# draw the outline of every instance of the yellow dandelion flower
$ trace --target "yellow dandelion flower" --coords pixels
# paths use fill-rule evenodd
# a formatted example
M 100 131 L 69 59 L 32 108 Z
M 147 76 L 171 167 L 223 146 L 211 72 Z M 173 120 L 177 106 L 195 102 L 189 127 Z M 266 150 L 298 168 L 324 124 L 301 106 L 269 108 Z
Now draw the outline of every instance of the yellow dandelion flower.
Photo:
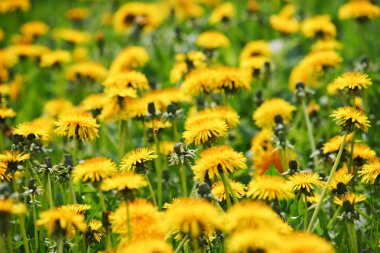
M 212 185 L 211 191 L 214 196 L 220 200 L 225 200 L 226 198 L 225 187 L 224 189 L 223 181 L 218 181 Z M 245 193 L 247 187 L 243 184 L 239 182 L 229 179 L 230 183 L 236 197 L 238 198 L 242 198 L 246 195 L 246 191 Z
M 190 126 L 195 122 L 200 119 L 213 118 L 220 119 L 226 122 L 229 128 L 233 128 L 237 126 L 238 125 L 240 120 L 238 119 L 240 118 L 237 112 L 232 108 L 228 106 L 215 106 L 217 107 L 208 108 L 198 112 L 195 114 L 188 117 L 185 122 L 185 126 L 189 127 Z
M 274 135 L 273 130 L 269 128 L 265 128 L 267 129 L 263 129 L 254 135 L 251 141 L 251 147 L 250 149 L 254 155 L 259 152 L 262 151 L 268 150 L 269 149 L 273 149 L 272 140 L 272 139 Z
M 373 84 L 371 80 L 368 76 L 369 75 L 357 72 L 349 72 L 344 74 L 337 78 L 334 82 L 338 87 L 339 90 L 348 89 L 354 91 L 365 89 L 366 89 Z
M 307 198 L 306 198 L 308 203 L 314 204 L 318 203 L 318 202 L 320 199 L 320 195 L 316 193 L 313 194 L 315 195 L 307 196 Z
M 243 89 L 247 90 L 251 90 L 251 86 L 252 76 L 250 71 L 246 69 L 243 69 L 231 67 L 218 67 L 214 69 L 216 70 L 214 81 L 213 79 L 214 86 L 213 88 L 217 90 L 222 90 L 227 93 L 236 92 Z
M 72 53 L 73 60 L 77 62 L 84 62 L 89 60 L 89 52 L 87 48 L 83 46 L 76 46 Z
M 344 136 L 339 135 L 331 138 L 323 144 L 322 150 L 323 154 L 327 154 L 338 151 L 340 148 L 342 143 L 343 137 Z M 352 141 L 353 134 L 348 134 L 346 137 L 346 142 L 348 142 Z
M 2 162 L 6 163 L 8 168 L 8 172 L 15 172 L 17 169 L 17 165 L 20 163 L 22 163 L 27 160 L 30 159 L 30 154 L 21 152 L 17 150 L 12 151 L 8 150 L 6 150 L 2 153 L 0 153 L 0 162 Z
M 64 63 L 69 63 L 72 59 L 70 52 L 65 50 L 54 50 L 56 51 L 52 51 L 42 54 L 42 55 L 40 59 L 40 66 L 43 67 L 48 67 L 53 66 Z
M 236 9 L 233 3 L 231 2 L 225 2 L 214 9 L 211 14 L 208 22 L 211 24 L 217 24 L 221 22 L 225 22 L 228 20 L 232 19 L 236 14 Z
M 321 16 L 315 16 L 304 20 L 301 25 L 301 31 L 304 35 L 305 37 L 310 38 L 315 38 L 319 37 L 324 38 L 334 38 L 336 35 L 336 28 L 334 24 L 332 22 L 329 16 L 325 15 Z
M 144 199 L 137 199 L 133 201 L 128 203 L 129 213 L 130 220 L 132 241 L 139 239 L 152 238 L 163 238 L 163 234 L 162 227 L 160 227 L 161 221 L 161 215 L 153 205 Z M 127 206 L 124 201 L 115 211 L 110 214 L 109 219 L 111 226 L 112 231 L 115 233 L 121 234 L 125 236 L 128 234 L 127 210 Z
M 14 51 L 13 53 L 12 50 L 7 49 L 4 49 L 0 50 L 0 67 L 7 68 L 9 68 L 13 66 L 18 62 L 18 58 Z
M 72 212 L 75 212 L 77 214 L 85 214 L 89 209 L 90 211 L 91 206 L 86 204 L 70 204 L 68 205 L 64 205 L 59 207 L 60 209 L 65 210 Z
M 368 145 L 364 144 L 355 143 L 354 145 L 353 154 L 352 154 L 354 159 L 359 159 L 364 160 L 362 159 L 368 160 L 372 159 L 376 157 L 376 152 L 369 147 Z M 351 151 L 351 147 L 346 147 L 347 152 L 349 152 Z
M 272 52 L 269 45 L 266 41 L 262 40 L 257 40 L 259 41 L 252 41 L 246 44 L 242 50 L 240 54 L 240 63 L 251 58 L 256 57 L 264 57 L 269 58 L 272 54 Z
M 106 87 L 110 86 L 129 87 L 140 90 L 148 90 L 150 89 L 148 80 L 144 74 L 140 72 L 134 71 L 129 71 L 127 72 L 119 73 L 110 75 L 104 82 L 104 84 Z
M 98 93 L 96 94 L 91 94 L 86 97 L 82 100 L 80 104 L 80 108 L 82 108 L 87 111 L 102 111 L 102 109 L 111 103 L 112 103 L 112 98 L 106 94 L 104 93 Z
M 136 98 L 137 96 L 137 91 L 133 88 L 127 86 L 123 86 L 119 85 L 117 86 L 106 86 L 105 90 L 104 91 L 106 94 L 112 97 L 131 98 Z
M 13 214 L 18 215 L 24 214 L 26 212 L 26 208 L 24 204 L 15 202 L 14 200 L 8 199 L 0 199 L 0 215 L 2 215 L 2 217 L 5 215 Z
M 8 167 L 7 163 L 3 162 L 0 162 L 0 182 L 5 182 L 3 181 L 11 182 L 14 177 L 15 179 L 15 175 L 14 173 L 10 173 L 10 171 L 8 171 Z
M 60 29 L 55 29 L 53 32 L 53 37 L 56 39 L 61 39 L 70 43 L 75 44 L 85 44 L 89 42 L 90 40 L 90 35 L 87 33 L 79 30 L 67 28 L 58 28 Z
M 3 120 L 7 118 L 14 118 L 16 115 L 16 113 L 12 108 L 0 107 L 0 120 Z
M 270 59 L 265 56 L 254 56 L 256 57 L 251 57 L 240 62 L 240 67 L 243 68 L 249 69 L 250 74 L 251 73 L 255 73 L 255 71 L 259 70 L 261 74 L 263 72 L 266 64 L 271 64 L 271 63 Z
M 292 190 L 292 186 L 289 181 L 287 181 L 281 177 L 265 175 L 255 177 L 249 184 L 248 187 L 247 196 L 250 196 L 255 199 L 267 200 L 271 201 L 276 200 L 290 199 L 294 197 Z
M 181 91 L 185 94 L 189 94 L 194 97 L 197 96 L 202 93 L 208 93 L 213 91 L 214 87 L 214 83 L 213 81 L 216 77 L 216 73 L 214 69 L 210 69 L 208 68 L 206 69 L 200 69 L 194 70 L 187 74 L 184 81 L 181 86 Z
M 230 42 L 229 40 L 224 34 L 217 31 L 209 30 L 211 31 L 206 31 L 198 35 L 197 41 L 196 42 L 197 46 L 210 50 L 213 50 L 218 48 L 223 47 L 225 48 L 230 46 Z
M 317 173 L 311 172 L 298 172 L 288 178 L 291 183 L 292 188 L 296 193 L 300 192 L 307 195 L 312 194 L 315 188 L 319 186 L 324 186 L 325 183 L 321 180 L 319 175 Z
M 262 202 L 258 201 L 245 201 L 234 205 L 229 209 L 227 213 L 227 217 L 226 230 L 232 233 L 243 230 L 248 229 L 254 229 L 271 228 L 271 230 L 277 233 L 285 234 L 289 234 L 292 230 L 291 226 L 284 222 L 280 216 L 268 206 Z
M 85 62 L 76 63 L 68 67 L 65 73 L 67 79 L 71 81 L 75 81 L 81 78 L 87 78 L 92 79 L 96 81 L 101 82 L 106 78 L 107 74 L 107 69 L 105 68 L 100 64 L 96 62 L 89 61 L 85 61 Z
M 220 176 L 221 172 L 229 174 L 239 169 L 247 169 L 246 160 L 243 153 L 235 151 L 229 146 L 224 145 L 222 146 L 214 146 L 207 149 L 202 152 L 199 157 L 194 166 L 191 168 L 194 173 L 195 180 L 204 181 L 206 177 L 212 180 L 214 180 L 216 176 Z
M 82 20 L 86 19 L 89 15 L 90 13 L 88 9 L 86 8 L 70 8 L 65 14 L 66 17 L 71 20 Z
M 160 129 L 167 128 L 171 127 L 173 125 L 169 122 L 171 121 L 165 121 L 164 119 L 160 118 L 156 118 L 152 120 L 144 123 L 146 128 L 151 129 L 153 129 L 155 133 L 156 132 Z
M 369 184 L 367 183 L 374 184 L 375 184 L 377 180 L 379 180 L 380 179 L 379 174 L 380 176 L 380 160 L 378 159 L 374 159 L 366 164 L 359 170 L 358 174 L 362 177 L 361 182 L 364 183 Z
M 44 22 L 38 21 L 31 21 L 26 23 L 21 26 L 21 33 L 26 36 L 31 37 L 42 35 L 46 34 L 49 30 L 49 27 Z
M 353 174 L 345 173 L 338 173 L 338 170 L 334 175 L 328 187 L 330 190 L 337 189 L 338 182 L 339 183 L 344 183 L 342 184 L 347 185 L 353 177 L 354 176 Z
M 84 215 L 78 214 L 74 211 L 67 210 L 60 208 L 54 208 L 40 213 L 40 217 L 36 224 L 37 226 L 41 226 L 46 228 L 48 232 L 49 236 L 53 236 L 57 233 L 61 233 L 66 238 L 70 238 L 74 236 L 76 230 L 83 232 L 85 232 L 87 228 Z
M 286 35 L 298 32 L 300 25 L 296 18 L 290 17 L 286 17 L 279 15 L 271 15 L 270 18 L 270 24 L 273 29 L 278 31 L 283 34 Z
M 21 10 L 25 12 L 25 11 L 29 10 L 30 6 L 31 5 L 29 0 L 2 0 L 0 3 L 0 13 L 3 13 L 12 12 L 20 9 Z
M 20 45 L 16 45 L 10 46 L 6 49 L 13 54 L 19 57 L 23 57 L 38 58 L 45 53 L 50 51 L 50 49 L 46 47 L 41 45 L 31 44 L 18 44 Z
M 278 114 L 282 116 L 285 124 L 289 123 L 292 118 L 292 112 L 296 110 L 296 107 L 284 100 L 279 98 L 275 98 L 264 101 L 264 103 L 259 106 L 253 114 L 253 119 L 258 127 L 263 128 L 271 128 L 275 125 L 274 118 Z
M 189 234 L 193 239 L 201 235 L 212 233 L 216 229 L 222 229 L 222 224 L 221 215 L 214 206 L 210 203 L 204 200 L 200 199 L 189 198 L 187 199 L 182 199 L 178 202 L 173 204 L 164 214 L 164 224 L 168 231 L 173 230 L 177 230 L 184 234 Z
M 341 57 L 336 51 L 332 50 L 326 50 L 324 51 L 315 51 L 310 53 L 304 57 L 300 64 L 312 69 L 313 72 L 317 75 L 323 73 L 324 69 L 328 67 L 334 67 L 336 66 L 343 61 Z
M 290 253 L 306 253 L 310 252 L 317 253 L 334 253 L 335 251 L 333 245 L 329 242 L 322 238 L 314 234 L 308 233 L 295 233 L 284 238 L 283 247 L 282 251 Z
M 110 73 L 112 74 L 124 71 L 125 70 L 135 69 L 140 68 L 145 66 L 149 60 L 149 55 L 146 49 L 142 47 L 135 46 L 131 46 L 123 49 L 112 62 L 110 68 Z
M 355 19 L 359 20 L 374 19 L 380 17 L 380 8 L 376 5 L 371 2 L 371 1 L 364 0 L 360 0 L 358 1 L 349 1 L 351 2 L 345 4 L 340 7 L 338 13 L 338 17 L 341 19 Z
M 312 46 L 312 52 L 323 51 L 327 51 L 338 50 L 342 48 L 342 44 L 334 39 L 323 39 L 316 41 Z
M 101 157 L 94 158 L 88 159 L 81 163 L 76 166 L 72 172 L 73 180 L 75 182 L 83 181 L 84 182 L 98 182 L 105 179 L 110 177 L 117 172 L 117 168 L 115 163 L 111 160 L 107 158 Z
M 281 252 L 281 248 L 284 240 L 280 234 L 273 230 L 269 228 L 262 228 L 258 229 L 247 229 L 236 232 L 230 235 L 226 241 L 226 252 L 230 253 L 247 252 L 259 252 L 274 253 Z
M 137 174 L 129 172 L 125 172 L 123 173 L 119 173 L 115 174 L 111 177 L 104 180 L 103 181 L 100 187 L 101 191 L 108 191 L 116 189 L 116 190 L 121 191 L 126 191 L 138 189 L 147 186 L 148 184 L 145 179 L 144 176 Z
M 351 132 L 355 130 L 362 130 L 366 133 L 368 131 L 368 127 L 370 127 L 370 122 L 364 112 L 356 108 L 352 107 L 344 106 L 346 107 L 341 107 L 333 111 L 330 117 L 334 118 L 334 119 L 344 132 L 345 131 Z
M 101 221 L 94 219 L 93 219 L 89 222 L 87 230 L 84 235 L 86 239 L 91 241 L 98 242 L 98 243 L 102 241 L 101 240 L 105 233 L 105 230 Z
M 31 139 L 35 138 L 36 139 L 40 139 L 44 141 L 48 141 L 50 137 L 49 130 L 48 132 L 46 128 L 41 128 L 41 126 L 40 125 L 35 123 L 36 122 L 27 122 L 19 124 L 18 124 L 14 130 L 13 131 L 13 135 L 18 135 L 23 137 L 27 139 Z
M 60 114 L 66 111 L 68 111 L 74 109 L 74 106 L 71 101 L 64 99 L 53 99 L 46 102 L 43 110 L 48 116 L 52 117 L 56 117 Z
M 333 200 L 335 204 L 342 206 L 343 206 L 343 203 L 346 199 L 351 205 L 355 205 L 357 203 L 364 201 L 366 198 L 364 195 L 360 194 L 356 194 L 352 192 L 348 192 L 340 196 L 341 197 L 335 196 Z
M 199 144 L 203 144 L 214 141 L 216 138 L 221 137 L 227 136 L 228 132 L 228 127 L 224 120 L 214 118 L 209 119 L 200 119 L 185 127 L 185 132 L 183 133 L 183 137 L 187 145 L 192 144 L 198 145 Z
M 165 241 L 159 239 L 153 238 L 146 238 L 148 239 L 143 239 L 131 242 L 128 241 L 130 240 L 122 240 L 118 246 L 116 253 L 127 253 L 131 252 L 136 253 L 172 253 L 173 249 L 171 245 Z M 126 243 L 123 242 L 125 241 Z
M 61 136 L 72 137 L 76 136 L 80 139 L 84 141 L 88 141 L 96 139 L 98 136 L 98 129 L 100 125 L 96 123 L 96 121 L 90 114 L 86 112 L 75 111 L 73 112 L 69 112 L 61 114 L 58 119 L 55 123 L 56 127 L 55 132 Z
M 196 18 L 202 16 L 204 12 L 203 8 L 195 1 L 191 1 L 185 0 L 186 1 L 180 0 L 173 0 L 175 1 L 171 1 L 171 6 L 170 6 L 174 11 L 176 19 L 180 21 L 184 20 L 188 18 Z
M 138 148 L 126 154 L 122 159 L 120 165 L 120 169 L 122 172 L 129 171 L 138 171 L 141 169 L 146 169 L 147 163 L 158 157 L 153 151 L 148 148 Z

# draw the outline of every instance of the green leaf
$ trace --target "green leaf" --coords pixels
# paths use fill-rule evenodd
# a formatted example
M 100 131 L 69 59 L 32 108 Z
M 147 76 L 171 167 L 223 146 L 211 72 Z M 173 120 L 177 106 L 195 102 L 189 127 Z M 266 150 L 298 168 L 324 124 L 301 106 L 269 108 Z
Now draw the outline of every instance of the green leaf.
M 264 175 L 275 176 L 282 177 L 282 174 L 277 170 L 273 164 L 271 164 L 269 168 L 264 174 Z

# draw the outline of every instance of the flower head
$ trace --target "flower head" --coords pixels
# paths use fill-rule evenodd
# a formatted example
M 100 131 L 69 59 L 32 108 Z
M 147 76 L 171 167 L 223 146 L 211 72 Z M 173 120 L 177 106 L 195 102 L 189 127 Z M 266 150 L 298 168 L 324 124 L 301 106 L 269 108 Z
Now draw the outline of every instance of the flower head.
M 347 90 L 355 91 L 363 89 L 366 89 L 373 84 L 371 80 L 368 76 L 369 75 L 357 72 L 349 72 L 340 76 L 334 81 L 340 90 L 349 89 Z
M 364 144 L 355 143 L 353 149 L 353 154 L 352 154 L 354 159 L 366 160 L 370 160 L 376 157 L 376 152 L 369 147 L 368 145 Z M 346 149 L 349 153 L 350 152 L 350 148 L 346 147 Z
M 101 242 L 101 240 L 105 233 L 105 230 L 101 221 L 94 219 L 92 219 L 88 224 L 87 230 L 84 235 L 84 236 L 88 241 L 95 242 Z
M 87 182 L 91 181 L 92 182 L 98 182 L 102 180 L 111 176 L 117 172 L 116 164 L 107 158 L 101 157 L 94 158 L 88 159 L 83 162 L 78 164 L 72 172 L 74 182 L 78 182 L 80 181 Z
M 314 189 L 319 186 L 324 186 L 324 182 L 321 180 L 319 175 L 313 172 L 298 172 L 293 175 L 289 177 L 293 190 L 297 193 L 299 192 L 300 193 L 308 195 L 313 195 Z
M 359 171 L 358 174 L 362 177 L 361 182 L 366 183 L 375 184 L 377 180 L 380 180 L 380 176 L 379 178 L 380 172 L 380 161 L 379 159 L 375 159 L 364 165 L 363 166 Z
M 72 59 L 70 52 L 65 50 L 56 50 L 54 51 L 47 52 L 43 54 L 42 55 L 40 61 L 40 66 L 43 67 L 49 67 L 64 63 L 69 63 Z
M 89 113 L 85 112 L 77 111 L 67 112 L 60 115 L 55 123 L 56 127 L 55 131 L 59 136 L 73 137 L 75 136 L 84 141 L 90 141 L 96 139 L 98 136 L 98 132 L 99 124 L 97 124 L 95 119 Z
M 374 19 L 380 17 L 380 8 L 376 5 L 371 2 L 371 1 L 364 0 L 360 0 L 358 1 L 351 1 L 341 6 L 339 9 L 338 15 L 340 19 L 354 19 L 359 20 Z
M 267 100 L 257 108 L 253 115 L 253 118 L 257 126 L 264 128 L 271 128 L 275 125 L 274 118 L 277 114 L 281 115 L 285 123 L 289 123 L 292 118 L 292 112 L 296 110 L 296 107 L 284 100 L 279 98 L 275 98 Z
M 50 136 L 50 135 L 46 128 L 42 128 L 37 124 L 33 122 L 26 122 L 18 125 L 17 126 L 13 131 L 13 135 L 18 135 L 23 137 L 26 139 L 40 139 L 44 141 L 45 141 L 49 140 Z
M 0 199 L 0 216 L 12 214 L 19 215 L 23 214 L 26 212 L 26 208 L 24 204 L 15 202 L 14 200 L 8 199 Z
M 127 171 L 135 171 L 140 172 L 141 169 L 145 170 L 147 167 L 147 163 L 158 157 L 153 151 L 148 148 L 139 148 L 130 152 L 123 157 L 121 162 L 120 165 L 120 170 L 124 172 Z
M 101 82 L 106 78 L 107 74 L 107 69 L 105 68 L 100 64 L 96 62 L 90 61 L 83 61 L 85 62 L 76 63 L 68 67 L 65 74 L 67 79 L 71 81 L 74 81 L 79 80 L 82 78 L 88 78 L 96 81 Z
M 366 132 L 368 131 L 368 127 L 370 127 L 370 123 L 367 117 L 364 112 L 356 108 L 352 107 L 344 106 L 346 107 L 341 107 L 333 111 L 330 117 L 334 118 L 334 119 L 341 128 L 344 131 L 351 132 L 355 130 L 362 130 Z
M 14 118 L 16 115 L 16 113 L 12 108 L 0 107 L 0 121 L 1 121 L 7 118 Z
M 70 205 L 66 205 L 59 207 L 60 209 L 65 210 L 72 212 L 75 212 L 77 214 L 86 214 L 87 211 L 90 210 L 91 206 L 86 204 L 68 204 Z
M 249 184 L 248 187 L 247 196 L 250 196 L 255 199 L 267 200 L 271 201 L 274 200 L 278 200 L 289 199 L 293 197 L 292 189 L 292 185 L 287 181 L 281 177 L 265 175 L 255 177 Z
M 80 231 L 85 232 L 87 228 L 84 215 L 78 214 L 74 211 L 66 210 L 68 209 L 57 208 L 50 209 L 41 213 L 38 221 L 37 222 L 37 226 L 41 226 L 45 227 L 48 231 L 49 236 L 55 236 L 59 237 L 62 236 L 66 238 L 70 238 L 70 237 L 74 236 L 75 229 Z
M 360 194 L 356 194 L 352 192 L 349 192 L 345 194 L 340 196 L 341 197 L 335 196 L 334 199 L 334 203 L 338 205 L 343 206 L 343 204 L 345 200 L 349 202 L 351 205 L 355 205 L 355 204 L 363 201 L 367 198 L 365 196 Z
M 214 146 L 207 149 L 203 151 L 193 167 L 191 168 L 194 173 L 194 178 L 197 180 L 203 181 L 207 178 L 213 180 L 216 176 L 220 176 L 220 173 L 225 173 L 229 174 L 239 169 L 247 169 L 246 160 L 242 152 L 237 152 L 229 146 L 223 145 L 225 146 Z
M 217 24 L 221 22 L 224 22 L 232 18 L 236 15 L 236 9 L 233 3 L 231 2 L 225 2 L 214 9 L 210 16 L 209 21 L 210 24 Z
M 209 142 L 213 141 L 217 138 L 227 136 L 228 125 L 224 121 L 216 118 L 204 119 L 200 119 L 185 127 L 185 132 L 183 133 L 183 137 L 187 145 L 192 144 L 205 144 Z
M 129 243 L 127 239 L 125 244 L 123 240 L 122 240 L 118 246 L 117 253 L 127 253 L 131 252 L 138 253 L 172 253 L 173 251 L 172 246 L 168 243 L 163 240 L 158 239 L 154 238 L 146 238 L 148 239 L 143 239 L 134 241 Z
M 322 150 L 323 154 L 327 154 L 338 151 L 340 149 L 342 142 L 343 138 L 344 137 L 339 135 L 331 138 L 323 144 Z M 352 134 L 348 134 L 346 137 L 346 141 L 349 142 L 351 141 L 353 136 Z
M 21 26 L 21 33 L 27 37 L 29 37 L 33 38 L 33 37 L 46 34 L 49 30 L 49 29 L 48 25 L 40 21 L 29 21 Z
M 60 28 L 53 31 L 53 37 L 56 39 L 61 39 L 70 43 L 75 44 L 87 44 L 90 39 L 90 35 L 87 33 L 79 30 L 67 28 Z
M 223 181 L 218 181 L 212 185 L 211 191 L 214 196 L 220 200 L 224 200 L 226 199 L 226 195 L 224 186 Z M 243 184 L 233 180 L 229 179 L 230 183 L 236 197 L 238 198 L 242 198 L 246 195 L 246 191 L 245 193 L 247 187 Z
M 184 234 L 189 234 L 193 239 L 201 235 L 209 234 L 217 229 L 222 230 L 221 215 L 213 205 L 206 201 L 201 199 L 187 198 L 189 199 L 183 199 L 171 205 L 171 207 L 166 211 L 164 219 L 165 227 L 169 230 L 175 229 L 178 230 Z
M 66 17 L 71 20 L 81 20 L 86 19 L 89 15 L 89 10 L 86 8 L 70 8 L 65 14 Z
M 236 126 L 239 122 L 239 118 L 240 118 L 237 112 L 232 108 L 228 106 L 215 106 L 217 107 L 208 108 L 198 112 L 195 114 L 188 117 L 185 122 L 186 126 L 190 126 L 199 119 L 214 118 L 220 119 L 226 122 L 229 128 L 231 128 L 236 127 Z
M 130 172 L 125 172 L 123 173 L 117 173 L 115 174 L 111 177 L 104 180 L 103 181 L 100 187 L 101 190 L 106 191 L 114 190 L 115 189 L 119 191 L 126 191 L 138 189 L 147 186 L 148 184 L 143 176 L 141 175 Z
M 199 35 L 197 39 L 196 44 L 200 47 L 210 50 L 216 49 L 222 47 L 229 47 L 230 43 L 229 40 L 224 34 L 217 31 L 209 30 L 211 31 L 207 31 L 200 34 Z
M 262 40 L 257 40 L 259 41 L 252 41 L 246 44 L 242 50 L 240 54 L 240 63 L 241 63 L 249 59 L 262 56 L 262 57 L 269 58 L 272 54 L 272 52 L 269 45 L 266 41 Z
M 30 154 L 21 152 L 17 150 L 14 151 L 6 150 L 4 152 L 0 154 L 0 162 L 1 162 L 5 163 L 7 167 L 7 172 L 5 173 L 14 173 L 17 169 L 18 164 L 19 164 L 30 158 Z
M 111 74 L 104 82 L 105 87 L 113 87 L 111 86 L 121 87 L 132 88 L 140 90 L 149 90 L 149 84 L 148 80 L 144 74 L 136 71 L 130 71 L 126 72 L 114 74 Z
M 334 253 L 335 251 L 333 245 L 329 242 L 322 238 L 310 233 L 295 233 L 284 238 L 283 252 L 296 253 L 304 253 L 308 252 L 319 253 Z
M 149 60 L 149 55 L 146 49 L 142 47 L 134 46 L 130 46 L 123 49 L 112 62 L 111 65 L 110 69 L 110 73 L 114 74 L 115 73 L 121 72 L 125 70 L 135 69 L 140 68 L 146 65 Z
M 305 37 L 312 38 L 320 37 L 325 38 L 332 38 L 336 36 L 336 28 L 334 24 L 332 22 L 329 16 L 325 15 L 326 16 L 315 16 L 307 19 L 302 22 L 301 30 Z

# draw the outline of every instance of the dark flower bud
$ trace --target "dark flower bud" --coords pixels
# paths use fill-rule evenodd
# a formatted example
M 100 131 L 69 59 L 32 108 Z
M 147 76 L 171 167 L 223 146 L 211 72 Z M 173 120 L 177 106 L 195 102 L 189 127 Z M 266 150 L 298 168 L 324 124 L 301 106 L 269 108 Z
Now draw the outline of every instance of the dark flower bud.
M 198 97 L 196 102 L 198 111 L 203 110 L 205 107 L 205 102 L 204 98 L 200 97 Z
M 304 83 L 300 81 L 301 82 L 297 82 L 296 85 L 296 89 L 298 90 L 302 89 L 303 91 L 305 88 L 305 87 Z
M 337 189 L 336 191 L 338 195 L 340 195 L 348 192 L 347 188 L 345 184 L 341 182 L 338 182 L 337 185 Z
M 294 173 L 297 172 L 298 168 L 298 164 L 296 160 L 290 160 L 289 163 L 289 169 L 292 170 L 290 171 Z
M 346 199 L 344 200 L 343 201 L 343 207 L 345 211 L 345 212 L 349 213 L 353 213 L 355 210 L 353 205 Z
M 174 152 L 179 156 L 183 154 L 186 150 L 186 147 L 184 143 L 180 142 L 179 142 L 175 144 L 174 147 Z
M 319 175 L 320 178 L 322 178 L 322 180 L 325 180 L 326 176 L 326 174 L 322 172 L 320 172 Z
M 47 168 L 52 168 L 52 162 L 50 157 L 44 157 L 42 161 L 43 164 L 47 166 Z
M 156 114 L 156 110 L 154 102 L 150 102 L 148 105 L 148 110 L 149 114 L 154 115 Z
M 71 154 L 67 153 L 64 155 L 64 166 L 67 167 L 73 167 L 73 160 Z
M 276 114 L 274 118 L 275 123 L 278 124 L 283 124 L 283 119 L 281 115 L 280 114 Z
M 209 185 L 206 183 L 201 183 L 198 188 L 198 191 L 201 196 L 206 196 L 210 194 L 211 193 L 211 189 Z
M 177 110 L 177 108 L 176 104 L 172 103 L 170 103 L 167 107 L 167 112 L 171 114 L 175 114 Z

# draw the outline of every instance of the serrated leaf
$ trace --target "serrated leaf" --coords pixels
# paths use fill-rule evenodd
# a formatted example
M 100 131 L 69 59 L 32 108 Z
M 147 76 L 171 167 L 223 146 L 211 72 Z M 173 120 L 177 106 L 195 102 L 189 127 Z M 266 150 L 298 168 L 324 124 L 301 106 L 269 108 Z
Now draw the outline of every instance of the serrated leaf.
M 276 176 L 281 177 L 282 177 L 282 174 L 277 170 L 273 164 L 272 163 L 267 171 L 265 171 L 264 175 Z

